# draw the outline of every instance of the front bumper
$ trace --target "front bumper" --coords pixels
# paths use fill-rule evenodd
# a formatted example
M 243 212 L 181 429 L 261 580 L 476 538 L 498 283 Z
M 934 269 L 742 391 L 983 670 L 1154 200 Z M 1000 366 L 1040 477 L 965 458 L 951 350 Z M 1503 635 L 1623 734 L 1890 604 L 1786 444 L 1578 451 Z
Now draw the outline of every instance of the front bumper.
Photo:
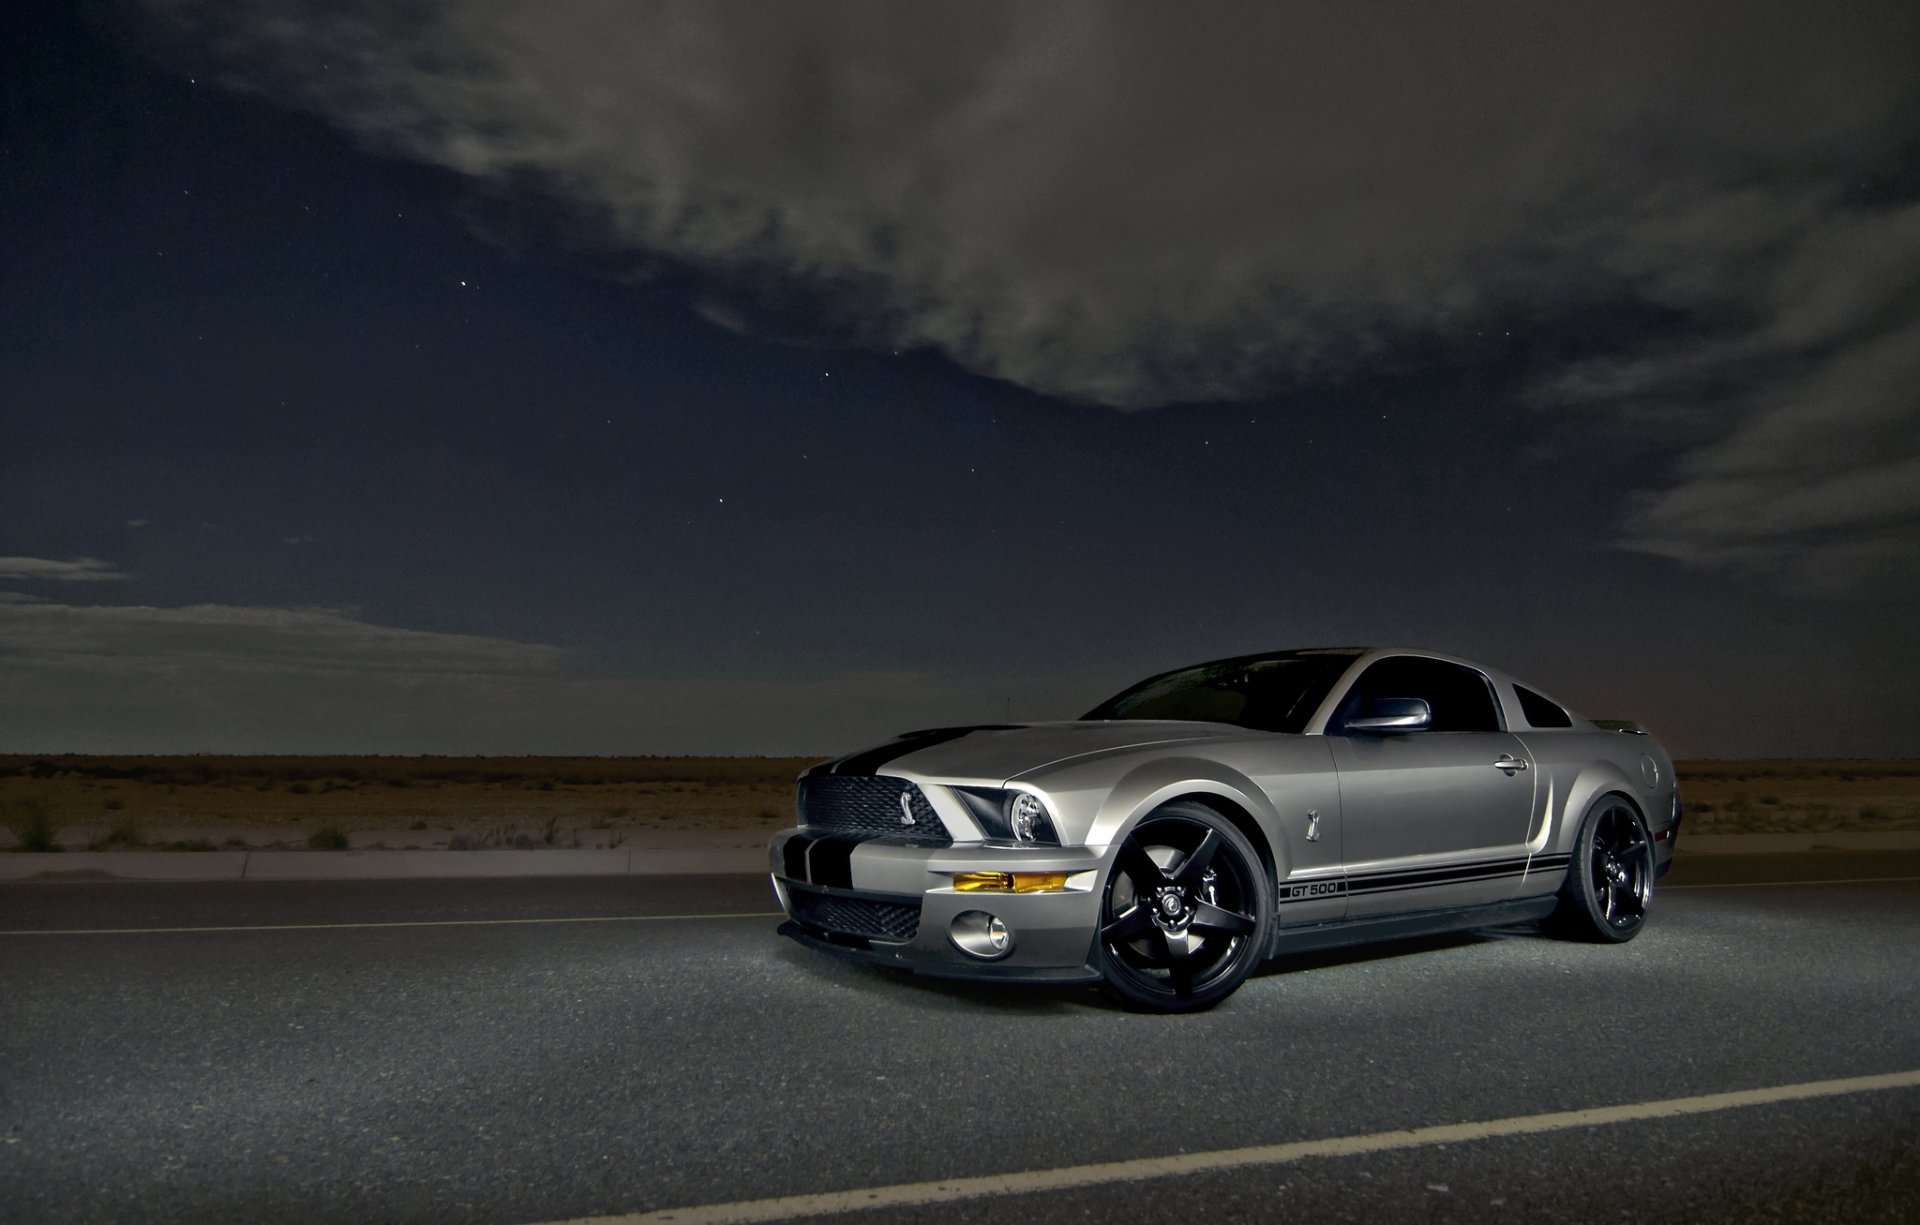
M 1098 919 L 1100 854 L 1087 848 L 974 843 L 936 844 L 904 835 L 859 838 L 814 836 L 802 828 L 775 834 L 769 849 L 773 885 L 790 921 L 779 930 L 806 945 L 862 960 L 947 977 L 1082 982 L 1100 977 L 1088 962 Z M 1066 872 L 1066 890 L 1041 893 L 961 892 L 952 888 L 955 873 L 980 872 Z M 1002 956 L 989 960 L 964 952 L 954 939 L 955 921 L 968 911 L 997 915 L 1011 934 L 1011 948 Z

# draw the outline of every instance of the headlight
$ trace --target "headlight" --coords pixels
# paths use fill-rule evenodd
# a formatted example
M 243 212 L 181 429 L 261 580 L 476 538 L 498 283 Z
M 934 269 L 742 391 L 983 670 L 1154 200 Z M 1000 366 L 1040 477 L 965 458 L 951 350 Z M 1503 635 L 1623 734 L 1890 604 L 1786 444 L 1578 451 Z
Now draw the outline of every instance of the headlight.
M 1030 793 L 1016 792 L 1012 796 L 1008 809 L 1012 834 L 1015 841 L 1030 842 L 1035 840 L 1035 831 L 1039 822 L 1049 822 L 1045 807 L 1038 798 Z
M 1032 792 L 1014 789 L 955 787 L 952 792 L 962 800 L 990 840 L 1019 843 L 1059 845 L 1059 837 L 1052 816 L 1043 800 Z

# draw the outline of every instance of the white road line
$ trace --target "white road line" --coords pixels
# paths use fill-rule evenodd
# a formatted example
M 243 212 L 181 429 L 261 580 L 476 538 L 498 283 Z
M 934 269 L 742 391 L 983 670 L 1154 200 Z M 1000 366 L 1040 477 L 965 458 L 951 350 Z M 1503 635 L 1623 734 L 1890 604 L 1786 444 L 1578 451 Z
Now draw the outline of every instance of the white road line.
M 0 936 L 56 936 L 170 934 L 408 928 L 684 921 L 716 919 L 771 918 L 785 917 L 782 912 L 739 912 L 735 913 L 524 918 L 510 919 L 445 920 L 308 924 L 240 925 L 185 927 L 95 929 L 0 930 Z
M 567 1220 L 546 1225 L 740 1225 L 883 1208 L 913 1207 L 994 1196 L 1017 1195 L 1291 1163 L 1317 1157 L 1339 1157 L 1708 1113 L 1783 1102 L 1920 1087 L 1920 1070 L 1630 1104 L 1254 1147 L 842 1191 Z
M 1657 886 L 1655 892 L 1695 889 L 1763 888 L 1896 883 L 1912 883 L 1920 880 L 1920 876 L 1861 878 L 1822 880 L 1817 879 L 1773 882 L 1744 882 L 1685 884 Z

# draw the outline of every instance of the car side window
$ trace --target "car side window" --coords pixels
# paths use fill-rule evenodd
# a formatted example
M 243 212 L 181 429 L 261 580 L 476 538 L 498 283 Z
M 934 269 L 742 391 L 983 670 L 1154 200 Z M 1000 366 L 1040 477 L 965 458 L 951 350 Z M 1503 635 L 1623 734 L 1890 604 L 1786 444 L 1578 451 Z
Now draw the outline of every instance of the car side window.
M 1531 727 L 1544 729 L 1573 727 L 1572 720 L 1566 710 L 1545 697 L 1516 683 L 1514 690 L 1521 706 L 1523 715 Z
M 1336 724 L 1343 727 L 1348 719 L 1357 717 L 1366 705 L 1377 698 L 1418 698 L 1426 701 L 1432 712 L 1431 731 L 1493 732 L 1503 730 L 1498 705 L 1490 682 L 1478 671 L 1439 660 L 1408 656 L 1383 659 L 1372 664 L 1353 685 L 1336 718 Z

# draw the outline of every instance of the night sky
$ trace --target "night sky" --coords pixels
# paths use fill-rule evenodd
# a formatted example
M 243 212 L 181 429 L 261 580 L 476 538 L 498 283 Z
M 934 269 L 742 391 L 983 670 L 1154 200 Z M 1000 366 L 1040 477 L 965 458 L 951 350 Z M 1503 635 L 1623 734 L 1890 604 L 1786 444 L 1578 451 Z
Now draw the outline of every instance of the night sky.
M 0 752 L 835 753 L 917 726 L 1075 716 L 1139 676 L 1202 659 L 1291 646 L 1390 643 L 1447 649 L 1509 670 L 1590 715 L 1640 718 L 1680 756 L 1870 756 L 1920 753 L 1920 71 L 1920 5 L 1212 5 L 642 5 L 551 0 L 11 3 L 0 15 Z

